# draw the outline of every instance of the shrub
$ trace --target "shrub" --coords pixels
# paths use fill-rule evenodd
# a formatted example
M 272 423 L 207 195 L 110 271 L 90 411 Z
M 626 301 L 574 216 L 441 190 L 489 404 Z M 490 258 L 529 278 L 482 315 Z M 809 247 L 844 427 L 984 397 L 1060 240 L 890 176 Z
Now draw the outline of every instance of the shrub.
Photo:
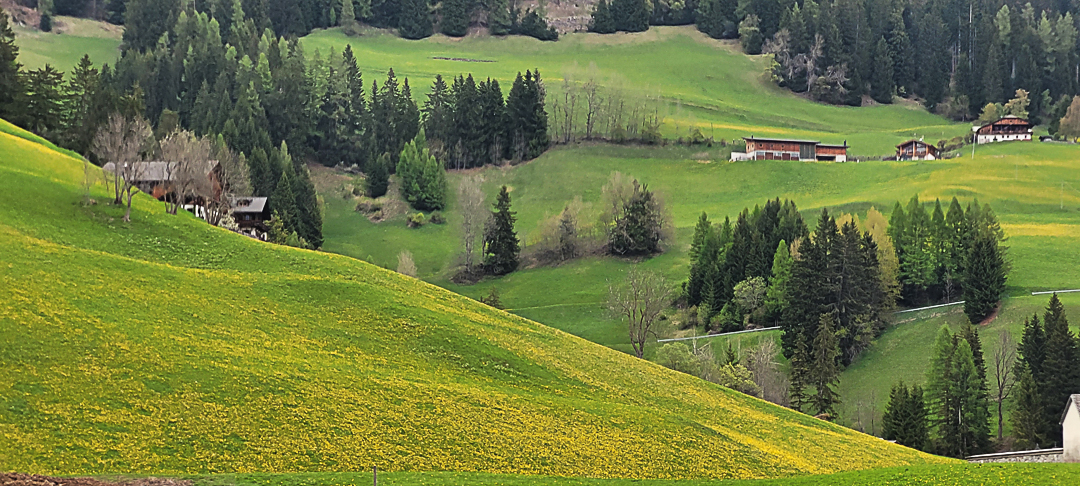
M 417 228 L 425 224 L 425 217 L 423 213 L 418 212 L 407 217 L 407 223 L 410 228 Z
M 444 224 L 446 221 L 444 215 L 440 211 L 436 211 L 431 214 L 429 219 L 430 223 L 435 224 Z

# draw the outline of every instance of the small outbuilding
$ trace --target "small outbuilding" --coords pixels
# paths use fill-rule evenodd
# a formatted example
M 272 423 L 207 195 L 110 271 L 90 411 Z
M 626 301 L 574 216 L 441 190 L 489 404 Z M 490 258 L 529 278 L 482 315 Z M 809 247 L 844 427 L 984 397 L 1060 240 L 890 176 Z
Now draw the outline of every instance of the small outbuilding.
M 936 160 L 939 156 L 939 152 L 938 148 L 931 144 L 926 143 L 921 140 L 914 140 L 914 139 L 902 143 L 896 146 L 896 160 L 904 161 L 911 160 Z
M 1033 141 L 1033 129 L 1034 125 L 1028 120 L 1013 115 L 1009 115 L 993 122 L 973 129 L 976 134 L 976 143 L 981 144 L 1011 141 Z
M 1064 411 L 1062 415 L 1061 422 L 1063 434 L 1063 462 L 1080 462 L 1080 394 L 1074 394 L 1069 397 Z

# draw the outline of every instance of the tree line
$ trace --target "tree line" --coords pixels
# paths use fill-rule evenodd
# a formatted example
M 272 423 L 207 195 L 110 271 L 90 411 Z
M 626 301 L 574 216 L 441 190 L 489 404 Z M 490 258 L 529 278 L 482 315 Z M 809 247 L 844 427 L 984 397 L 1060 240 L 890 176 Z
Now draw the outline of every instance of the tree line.
M 1005 236 L 991 207 L 974 201 L 964 209 L 955 196 L 945 211 L 940 200 L 935 200 L 932 210 L 928 212 L 917 196 L 913 196 L 906 207 L 897 202 L 890 217 L 888 233 L 894 243 L 899 264 L 902 302 L 911 305 L 953 301 L 962 296 L 965 300 L 965 310 L 972 323 L 978 323 L 991 314 L 1005 289 L 1007 272 Z
M 602 0 L 595 8 L 589 30 L 602 33 L 645 30 L 651 25 L 696 24 L 699 30 L 715 38 L 739 38 L 747 54 L 772 53 L 775 62 L 773 71 L 777 83 L 829 103 L 859 105 L 865 95 L 880 103 L 891 103 L 895 96 L 918 98 L 929 108 L 956 119 L 971 120 L 988 104 L 1005 102 L 1020 88 L 1032 95 L 1031 117 L 1039 124 L 1061 118 L 1074 95 L 1080 90 L 1078 44 L 1077 5 L 1049 2 L 1010 3 L 990 2 L 961 3 L 938 0 L 919 2 L 908 0 L 829 0 L 797 2 L 790 0 L 690 0 L 686 1 Z
M 931 362 L 923 385 L 908 386 L 901 382 L 894 385 L 884 417 L 884 438 L 921 450 L 954 457 L 963 457 L 1009 446 L 1004 437 L 1004 405 L 1011 402 L 1012 448 L 1020 450 L 1060 446 L 1062 442 L 1061 413 L 1071 393 L 1080 387 L 1080 374 L 1075 365 L 1080 356 L 1080 338 L 1070 331 L 1067 317 L 1058 296 L 1053 294 L 1041 319 L 1037 313 L 1025 321 L 1022 339 L 1018 347 L 1007 330 L 1002 332 L 989 360 L 985 358 L 978 329 L 967 322 L 955 334 L 945 325 L 939 331 L 931 351 Z M 991 426 L 994 416 L 989 409 L 996 404 L 997 442 L 995 446 Z
M 973 202 L 965 212 L 954 197 L 947 217 L 938 201 L 931 216 L 915 196 L 905 209 L 898 203 L 889 219 L 871 207 L 864 222 L 849 214 L 835 218 L 823 209 L 812 234 L 794 203 L 777 199 L 741 212 L 733 225 L 729 219 L 715 226 L 704 212 L 698 220 L 690 248 L 690 271 L 681 293 L 689 310 L 687 325 L 701 324 L 709 330 L 734 331 L 757 325 L 782 327 L 781 350 L 792 362 L 789 396 L 793 408 L 832 416 L 839 401 L 834 388 L 842 367 L 850 364 L 886 328 L 885 314 L 899 302 L 920 303 L 930 285 L 921 283 L 935 275 L 945 276 L 933 282 L 966 299 L 965 308 L 971 323 L 978 323 L 994 311 L 1003 293 L 1008 269 L 1001 243 L 1005 238 L 990 207 Z
M 180 127 L 209 138 L 221 135 L 228 147 L 242 155 L 249 167 L 251 195 L 278 199 L 284 187 L 294 187 L 291 199 L 296 201 L 295 217 L 285 216 L 286 233 L 294 232 L 315 248 L 322 244 L 321 218 L 311 182 L 303 163 L 287 164 L 285 158 L 313 159 L 327 165 L 354 165 L 375 175 L 374 193 L 385 192 L 385 182 L 396 169 L 406 143 L 414 139 L 424 124 L 447 140 L 433 141 L 440 165 L 452 154 L 472 166 L 504 158 L 533 158 L 547 149 L 548 139 L 543 83 L 538 72 L 528 71 L 516 79 L 505 105 L 496 82 L 487 81 L 497 95 L 477 124 L 464 102 L 476 100 L 475 93 L 466 93 L 464 88 L 449 93 L 461 99 L 461 111 L 429 102 L 423 115 L 415 102 L 407 79 L 400 83 L 391 69 L 382 85 L 374 81 L 367 90 L 350 45 L 341 53 L 307 55 L 297 41 L 274 36 L 270 30 L 259 33 L 238 2 L 233 15 L 247 20 L 230 24 L 228 37 L 221 36 L 222 25 L 214 15 L 189 8 L 179 12 L 174 23 L 151 50 L 141 51 L 127 44 L 115 68 L 104 66 L 98 70 L 85 58 L 68 80 L 50 66 L 24 73 L 16 61 L 18 51 L 5 15 L 0 46 L 0 84 L 6 88 L 0 96 L 0 116 L 97 160 L 89 144 L 98 128 L 115 111 L 152 120 L 161 135 Z M 415 207 L 441 207 L 441 195 Z M 471 150 L 487 149 L 489 145 L 498 148 L 482 159 Z M 455 153 L 440 149 L 450 143 L 466 148 Z M 458 118 L 439 118 L 442 111 Z
M 470 26 L 487 27 L 492 35 L 525 35 L 544 40 L 556 40 L 559 34 L 547 25 L 542 11 L 530 8 L 523 10 L 516 0 L 203 0 L 194 0 L 196 10 L 209 13 L 221 21 L 226 34 L 233 23 L 251 20 L 256 30 L 272 29 L 277 36 L 304 36 L 314 30 L 340 26 L 349 34 L 357 33 L 356 26 L 361 22 L 379 28 L 396 29 L 402 37 L 412 39 L 425 38 L 438 31 L 450 36 L 460 37 L 466 35 Z M 160 36 L 167 31 L 188 3 L 180 0 L 36 0 L 36 5 L 44 19 L 57 15 L 86 17 L 126 26 L 124 41 L 140 49 L 152 48 Z
M 548 120 L 545 103 L 546 92 L 539 71 L 527 71 L 523 77 L 519 72 L 505 101 L 498 80 L 489 79 L 477 83 L 471 74 L 454 78 L 452 85 L 448 87 L 441 75 L 436 77 L 423 108 L 424 126 L 431 146 L 451 168 L 464 169 L 499 163 L 504 160 L 530 160 L 544 152 L 549 147 Z

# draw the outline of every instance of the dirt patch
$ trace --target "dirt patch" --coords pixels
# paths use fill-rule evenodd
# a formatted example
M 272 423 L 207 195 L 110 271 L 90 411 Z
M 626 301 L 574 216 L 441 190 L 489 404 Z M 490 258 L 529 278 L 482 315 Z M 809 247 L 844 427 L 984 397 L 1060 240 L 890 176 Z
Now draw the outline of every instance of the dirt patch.
M 13 0 L 0 0 L 0 7 L 8 14 L 15 24 L 37 29 L 40 23 L 40 15 L 36 10 L 22 5 Z
M 991 314 L 978 324 L 981 326 L 985 326 L 993 322 L 997 318 L 1002 307 L 1002 302 L 998 302 Z
M 480 63 L 494 63 L 498 61 L 492 60 L 473 59 L 467 58 L 452 58 L 446 57 L 436 56 L 431 58 L 435 60 L 444 60 L 461 62 Z
M 36 475 L 13 473 L 2 473 L 0 477 L 0 486 L 115 486 L 119 485 L 130 486 L 191 486 L 191 481 L 166 478 L 147 478 L 120 480 L 114 482 L 104 481 L 92 478 L 64 478 Z

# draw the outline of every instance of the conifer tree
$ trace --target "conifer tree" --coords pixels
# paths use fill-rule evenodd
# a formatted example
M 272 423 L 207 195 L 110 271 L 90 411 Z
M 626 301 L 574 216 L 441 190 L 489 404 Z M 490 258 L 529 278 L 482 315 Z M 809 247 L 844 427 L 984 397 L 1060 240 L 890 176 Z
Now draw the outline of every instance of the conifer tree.
M 424 129 L 429 142 L 437 142 L 445 148 L 450 143 L 453 120 L 453 106 L 450 99 L 450 92 L 442 76 L 437 74 L 422 110 Z
M 401 0 L 401 10 L 399 20 L 399 33 L 403 38 L 410 39 L 422 39 L 431 36 L 433 32 L 431 16 L 429 9 L 428 0 Z
M 767 316 L 774 322 L 779 319 L 783 311 L 789 304 L 787 296 L 787 290 L 791 280 L 794 261 L 790 254 L 789 246 L 785 240 L 780 240 L 773 258 L 772 270 L 765 302 Z
M 989 232 L 980 230 L 973 232 L 972 236 L 971 248 L 965 261 L 964 287 L 965 313 L 971 323 L 979 323 L 991 314 L 996 307 L 1004 291 L 1006 280 L 1004 259 L 999 248 L 997 238 Z
M 453 37 L 461 37 L 467 35 L 470 19 L 470 2 L 467 0 L 442 0 L 442 4 L 440 30 L 443 34 Z
M 483 241 L 484 265 L 486 271 L 493 275 L 503 275 L 511 272 L 517 269 L 520 249 L 519 243 L 514 226 L 516 222 L 516 212 L 511 211 L 511 199 L 507 186 L 502 186 L 494 204 L 490 222 L 485 228 Z
M 15 34 L 11 28 L 8 15 L 0 8 L 0 118 L 11 119 L 15 118 L 15 107 L 13 103 L 22 89 L 19 78 L 19 73 L 22 66 L 17 61 L 19 49 L 15 42 Z
M 1049 419 L 1046 423 L 1047 432 L 1046 437 L 1050 445 L 1060 446 L 1062 442 L 1062 429 L 1058 421 L 1060 411 L 1070 395 L 1080 390 L 1080 351 L 1076 337 L 1071 333 L 1063 305 L 1055 292 L 1051 297 L 1044 315 L 1043 323 L 1046 337 L 1043 382 L 1041 386 L 1045 403 L 1045 411 L 1043 415 Z
M 882 36 L 876 44 L 873 54 L 874 64 L 870 82 L 871 83 L 870 94 L 875 101 L 885 104 L 891 104 L 895 89 L 893 71 L 893 60 L 890 55 L 887 43 Z
M 588 28 L 590 32 L 602 34 L 608 34 L 616 32 L 616 24 L 607 0 L 600 0 L 595 6 Z
M 800 334 L 793 338 L 792 353 L 790 358 L 792 368 L 789 387 L 789 399 L 793 410 L 805 412 L 810 401 L 807 393 L 811 380 L 810 375 L 811 361 L 810 352 L 804 335 Z
M 283 171 L 276 187 L 270 199 L 270 204 L 273 210 L 281 220 L 287 231 L 291 232 L 295 232 L 297 228 L 299 216 L 297 211 L 296 202 L 290 177 L 289 171 Z
M 1016 446 L 1022 449 L 1034 449 L 1044 447 L 1048 444 L 1046 434 L 1044 401 L 1035 378 L 1028 365 L 1022 362 L 1017 367 L 1018 380 L 1014 392 L 1014 403 L 1010 418 L 1013 428 L 1013 435 L 1016 439 Z
M 840 402 L 840 398 L 835 388 L 838 384 L 841 370 L 838 361 L 840 354 L 839 341 L 836 334 L 835 317 L 830 314 L 822 314 L 813 344 L 809 376 L 815 391 L 810 400 L 815 414 L 827 414 L 835 417 L 835 408 Z
M 387 193 L 390 173 L 389 168 L 390 163 L 389 154 L 384 153 L 377 158 L 371 165 L 371 169 L 367 172 L 366 185 L 366 190 L 368 197 L 375 198 L 381 197 Z
M 887 440 L 895 440 L 898 444 L 925 451 L 928 441 L 928 432 L 926 418 L 927 412 L 922 389 L 916 384 L 909 389 L 902 381 L 893 385 L 890 394 L 890 398 L 882 419 L 883 427 L 883 438 Z
M 355 23 L 357 19 L 353 2 L 353 0 L 341 0 L 341 13 L 339 17 L 339 22 L 341 26 L 345 27 Z

